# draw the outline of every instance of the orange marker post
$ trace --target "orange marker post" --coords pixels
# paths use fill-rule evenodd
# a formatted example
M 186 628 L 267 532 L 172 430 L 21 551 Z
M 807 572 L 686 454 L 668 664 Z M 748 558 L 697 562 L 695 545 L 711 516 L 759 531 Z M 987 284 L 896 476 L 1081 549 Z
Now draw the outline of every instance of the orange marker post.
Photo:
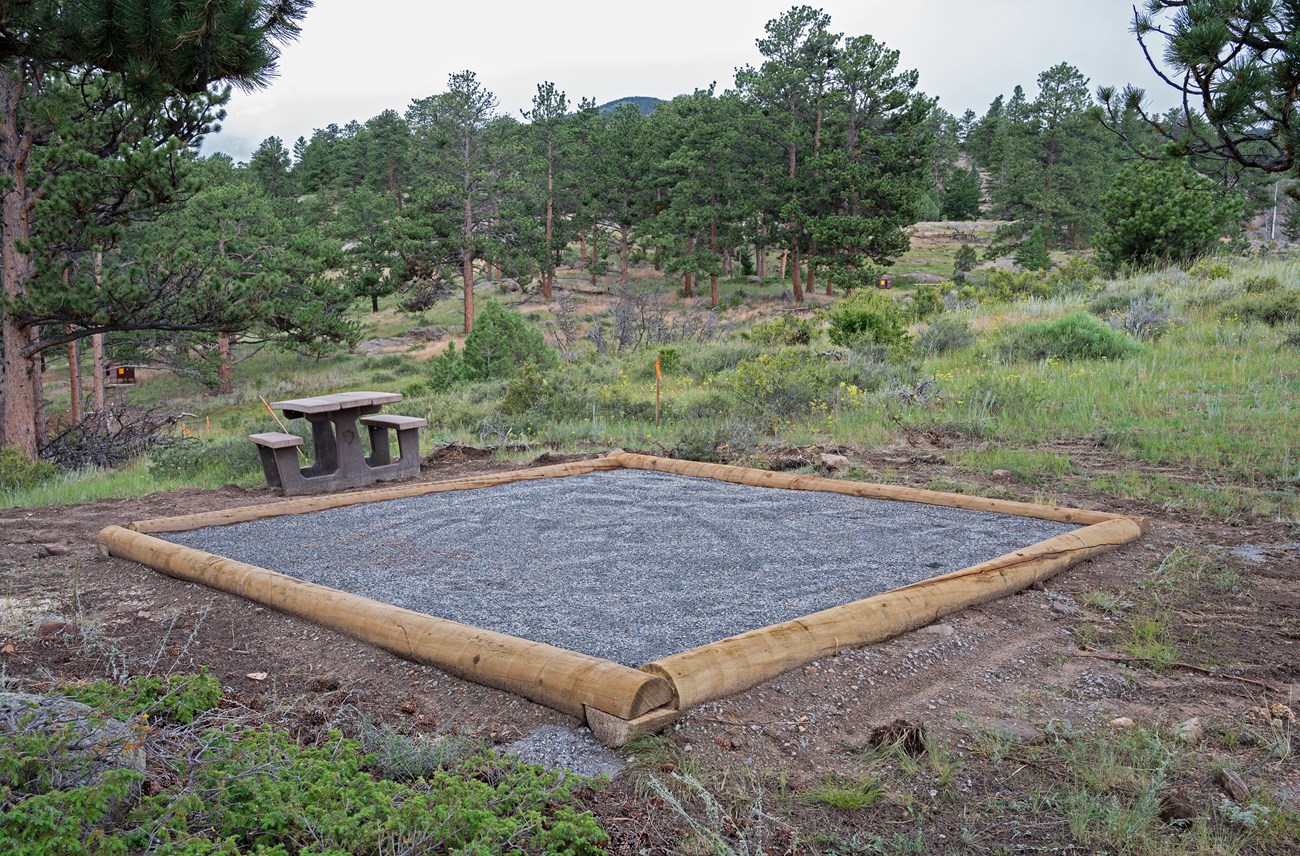
M 660 421 L 660 405 L 662 378 L 661 363 L 660 358 L 657 356 L 655 364 L 656 376 L 656 416 L 655 420 L 657 426 Z

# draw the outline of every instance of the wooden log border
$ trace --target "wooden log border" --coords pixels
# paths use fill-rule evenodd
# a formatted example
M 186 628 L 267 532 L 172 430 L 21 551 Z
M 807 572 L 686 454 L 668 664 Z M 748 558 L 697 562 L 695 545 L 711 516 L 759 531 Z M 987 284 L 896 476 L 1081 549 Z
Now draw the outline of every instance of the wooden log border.
M 618 746 L 635 736 L 666 727 L 685 709 L 741 691 L 812 660 L 844 649 L 882 641 L 964 608 L 1014 593 L 1087 559 L 1136 540 L 1144 532 L 1145 520 L 1116 514 L 647 456 L 617 451 L 599 459 L 445 481 L 291 500 L 107 527 L 98 536 L 101 553 L 133 560 L 171 576 L 226 591 L 338 630 L 391 651 L 485 685 L 506 690 L 586 721 L 603 742 Z M 1013 515 L 1074 524 L 1084 527 L 983 563 L 790 621 L 747 632 L 643 665 L 639 670 L 599 658 L 423 614 L 165 541 L 154 535 L 438 493 L 620 469 L 648 470 L 760 487 L 818 491 Z

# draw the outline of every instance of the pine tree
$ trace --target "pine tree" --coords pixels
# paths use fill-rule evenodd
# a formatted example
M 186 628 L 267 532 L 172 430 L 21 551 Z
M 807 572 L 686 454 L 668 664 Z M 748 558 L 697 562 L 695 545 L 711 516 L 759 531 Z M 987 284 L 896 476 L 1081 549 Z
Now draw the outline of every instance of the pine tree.
M 944 219 L 962 221 L 978 219 L 980 212 L 980 204 L 982 192 L 978 171 L 973 168 L 969 170 L 958 167 L 951 172 L 944 189 L 942 215 Z
M 464 333 L 472 331 L 474 320 L 474 261 L 480 257 L 498 212 L 496 186 L 500 174 L 494 162 L 492 129 L 498 99 L 477 80 L 472 70 L 450 74 L 446 93 L 413 102 L 406 116 L 414 135 L 417 157 L 427 176 L 422 200 L 448 260 L 460 266 L 464 300 Z
M 1040 271 L 1052 268 L 1052 262 L 1047 247 L 1043 229 L 1036 224 L 1031 230 L 1015 254 L 1015 263 L 1024 270 Z
M 545 167 L 545 237 L 541 264 L 543 297 L 549 300 L 552 296 L 555 266 L 555 212 L 557 172 L 563 172 L 561 157 L 565 154 L 562 133 L 568 106 L 566 94 L 549 81 L 538 85 L 531 109 L 523 114 L 530 122 L 537 157 Z
M 1242 206 L 1239 197 L 1222 197 L 1214 181 L 1195 172 L 1180 158 L 1164 161 L 1141 161 L 1131 165 L 1117 177 L 1115 184 L 1103 201 L 1104 226 L 1096 240 L 1098 257 L 1109 270 L 1114 271 L 1125 265 L 1186 264 L 1218 247 L 1224 237 L 1239 231 Z
M 36 323 L 22 306 L 31 299 L 41 303 L 42 290 L 59 288 L 61 277 L 50 263 L 65 256 L 29 256 L 30 240 L 41 231 L 38 199 L 59 223 L 55 230 L 68 237 L 93 232 L 98 242 L 111 239 L 109 224 L 140 213 L 141 201 L 159 202 L 179 192 L 184 148 L 207 132 L 223 97 L 209 92 L 210 84 L 228 82 L 247 87 L 263 86 L 276 64 L 279 43 L 294 37 L 309 3 L 304 0 L 250 3 L 243 0 L 176 0 L 167 4 L 132 4 L 133 15 L 91 0 L 30 0 L 0 6 L 0 182 L 3 216 L 0 220 L 0 275 L 4 283 L 4 416 L 0 442 L 34 458 L 38 449 L 40 382 L 38 353 L 51 344 L 38 339 Z M 87 156 L 101 164 L 94 176 L 86 176 L 83 163 Z M 93 310 L 93 297 L 79 297 L 83 313 Z M 149 194 L 134 193 L 135 185 L 153 185 Z M 77 227 L 78 214 L 90 225 Z
M 963 243 L 956 254 L 954 262 L 954 280 L 961 281 L 978 265 L 977 253 L 971 245 Z

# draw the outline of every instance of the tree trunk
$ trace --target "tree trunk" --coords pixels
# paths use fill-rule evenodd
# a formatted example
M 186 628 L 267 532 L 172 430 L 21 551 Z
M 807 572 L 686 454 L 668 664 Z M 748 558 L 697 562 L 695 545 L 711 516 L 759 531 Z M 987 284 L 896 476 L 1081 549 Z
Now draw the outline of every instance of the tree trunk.
M 475 310 L 473 286 L 474 282 L 472 236 L 473 238 L 472 201 L 467 192 L 464 202 L 462 268 L 464 304 L 463 315 L 464 333 L 468 335 L 472 330 Z
M 377 313 L 379 310 L 378 296 L 375 294 L 371 294 L 372 308 L 372 313 Z
M 717 238 L 718 228 L 716 217 L 711 220 L 710 231 L 710 249 L 712 254 L 716 257 L 718 250 Z M 711 297 L 711 305 L 716 308 L 719 304 L 719 297 L 718 278 L 716 274 L 711 273 L 710 277 Z M 716 270 L 716 267 L 711 269 Z
M 779 265 L 779 279 L 783 281 L 786 277 L 786 272 L 788 264 L 788 257 L 789 253 L 788 249 L 783 249 L 782 252 Z
M 548 300 L 552 298 L 554 277 L 553 247 L 553 212 L 554 190 L 554 172 L 553 141 L 548 134 L 547 151 L 547 192 L 545 234 L 545 247 L 547 263 L 543 272 L 542 285 L 543 297 Z
M 94 408 L 96 413 L 102 413 L 105 407 L 105 394 L 106 372 L 104 342 L 104 334 L 93 334 L 92 341 L 94 380 L 92 384 Z M 102 250 L 96 249 L 93 259 L 93 271 L 97 291 L 102 283 Z
M 583 265 L 588 265 L 588 254 L 586 240 L 585 228 L 580 228 L 579 231 L 580 255 L 580 259 Z
M 104 344 L 104 334 L 93 334 L 92 339 L 92 346 L 94 379 L 92 385 L 92 401 L 96 413 L 102 413 L 105 407 L 105 376 L 106 370 Z
M 219 390 L 220 394 L 233 394 L 231 336 L 230 332 L 220 332 L 218 336 L 218 354 L 219 358 L 218 369 Z
M 814 239 L 810 241 L 809 254 L 809 259 L 807 267 L 807 293 L 812 294 L 815 290 L 815 264 L 814 260 L 816 249 L 816 241 Z
M 693 296 L 693 278 L 691 273 L 688 272 L 684 274 L 684 297 L 689 298 Z M 693 255 L 694 251 L 694 238 L 688 240 L 686 249 L 688 255 Z
M 67 343 L 67 352 L 69 364 L 70 404 L 70 409 L 69 413 L 72 423 L 79 423 L 82 417 L 81 385 L 78 342 L 74 340 Z M 69 334 L 73 331 L 70 324 L 66 329 Z
M 803 288 L 801 279 L 800 260 L 800 255 L 798 245 L 796 242 L 791 251 L 791 261 L 793 294 L 793 298 L 796 303 L 802 303 L 803 299 Z
M 4 296 L 9 300 L 21 298 L 32 272 L 30 258 L 18 248 L 26 244 L 30 235 L 26 175 L 30 142 L 18 128 L 18 115 L 23 83 L 19 74 L 6 66 L 0 74 L 0 180 L 8 179 L 0 206 L 0 278 L 3 282 Z M 3 339 L 4 377 L 5 386 L 3 426 L 0 430 L 0 444 L 14 447 L 24 456 L 33 460 L 37 457 L 36 408 L 39 374 L 35 360 L 21 353 L 33 338 L 32 328 L 20 325 L 6 309 L 0 317 L 0 335 Z
M 620 227 L 620 283 L 625 286 L 629 283 L 630 269 L 630 242 L 629 237 L 630 227 L 623 223 Z

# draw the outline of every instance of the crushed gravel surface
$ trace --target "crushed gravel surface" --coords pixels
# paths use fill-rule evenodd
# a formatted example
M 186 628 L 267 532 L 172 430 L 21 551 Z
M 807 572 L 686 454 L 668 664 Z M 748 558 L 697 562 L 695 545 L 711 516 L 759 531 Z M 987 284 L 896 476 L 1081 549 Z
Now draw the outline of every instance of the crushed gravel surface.
M 410 609 L 635 666 L 749 630 L 788 620 L 978 563 L 1077 528 L 1071 525 L 1005 515 L 813 492 L 740 486 L 708 479 L 630 470 L 620 470 L 430 495 L 169 534 L 166 540 Z
M 527 762 L 541 765 L 549 769 L 563 770 L 583 778 L 592 778 L 600 776 L 614 777 L 627 765 L 625 760 L 599 743 L 587 728 L 569 728 L 561 726 L 545 726 L 534 731 L 524 738 L 501 747 L 502 751 L 515 755 Z

